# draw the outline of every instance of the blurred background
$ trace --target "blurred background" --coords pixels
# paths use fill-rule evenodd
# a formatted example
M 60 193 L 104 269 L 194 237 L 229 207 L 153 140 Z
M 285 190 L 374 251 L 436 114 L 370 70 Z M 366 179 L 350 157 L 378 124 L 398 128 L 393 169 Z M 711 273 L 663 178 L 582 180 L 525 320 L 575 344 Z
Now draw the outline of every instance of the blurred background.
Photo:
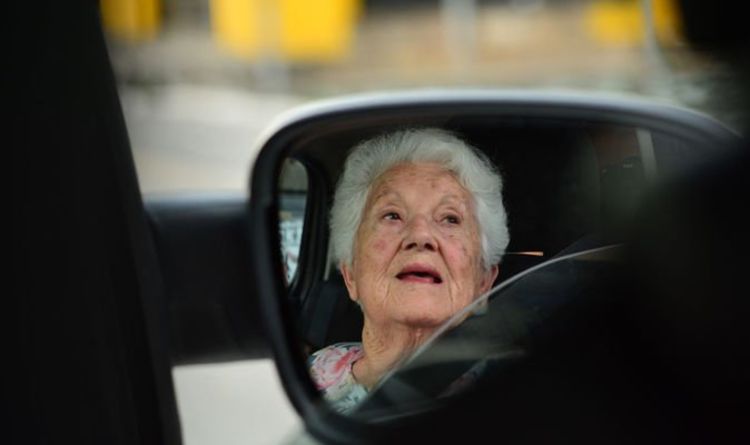
M 684 41 L 681 17 L 675 0 L 100 0 L 101 14 L 119 87 L 141 188 L 145 195 L 181 192 L 246 194 L 256 139 L 269 122 L 286 110 L 309 101 L 351 93 L 414 88 L 518 88 L 588 91 L 641 96 L 706 112 L 733 128 L 741 121 L 733 74 L 710 54 L 691 51 Z M 175 367 L 174 373 L 185 444 L 281 443 L 295 436 L 301 425 L 285 396 L 270 360 Z
M 254 139 L 274 116 L 306 101 L 357 92 L 433 87 L 566 89 L 640 95 L 704 111 L 731 126 L 741 120 L 734 108 L 731 74 L 708 54 L 693 53 L 684 43 L 677 0 L 101 0 L 102 20 L 107 33 L 143 192 L 222 190 L 245 190 Z

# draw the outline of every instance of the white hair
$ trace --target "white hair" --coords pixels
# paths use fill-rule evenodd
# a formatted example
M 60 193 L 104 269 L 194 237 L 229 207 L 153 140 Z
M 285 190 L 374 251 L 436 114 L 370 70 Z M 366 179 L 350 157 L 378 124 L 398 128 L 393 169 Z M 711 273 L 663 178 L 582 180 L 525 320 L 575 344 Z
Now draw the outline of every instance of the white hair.
M 360 224 L 364 208 L 372 186 L 379 177 L 394 166 L 407 163 L 435 163 L 454 174 L 462 186 L 473 196 L 477 222 L 479 227 L 482 253 L 482 265 L 487 270 L 492 266 L 499 263 L 509 241 L 505 210 L 502 199 L 502 178 L 492 162 L 480 151 L 464 142 L 451 133 L 440 128 L 402 130 L 367 140 L 354 147 L 346 160 L 343 173 L 337 184 L 331 214 L 330 225 L 332 241 L 333 259 L 338 263 L 343 263 L 351 267 L 353 258 L 355 237 Z

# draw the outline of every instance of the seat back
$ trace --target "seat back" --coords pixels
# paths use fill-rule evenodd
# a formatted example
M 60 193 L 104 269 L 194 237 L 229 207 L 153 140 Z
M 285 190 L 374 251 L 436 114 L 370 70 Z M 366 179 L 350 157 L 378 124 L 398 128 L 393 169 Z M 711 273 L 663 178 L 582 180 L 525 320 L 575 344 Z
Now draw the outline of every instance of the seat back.
M 360 342 L 363 323 L 363 315 L 359 306 L 350 299 L 341 274 L 337 269 L 330 274 L 328 279 L 317 284 L 306 298 L 301 312 L 300 327 L 302 334 L 309 346 L 315 350 L 334 343 L 343 342 Z

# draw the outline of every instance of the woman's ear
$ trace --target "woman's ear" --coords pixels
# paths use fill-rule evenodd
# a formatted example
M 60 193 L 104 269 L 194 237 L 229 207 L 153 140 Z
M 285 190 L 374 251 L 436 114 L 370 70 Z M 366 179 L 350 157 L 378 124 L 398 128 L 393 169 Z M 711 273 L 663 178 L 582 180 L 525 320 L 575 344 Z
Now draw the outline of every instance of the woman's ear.
M 485 272 L 480 283 L 479 291 L 476 297 L 478 298 L 490 290 L 494 282 L 498 275 L 499 271 L 499 267 L 495 265 Z M 471 311 L 472 315 L 482 315 L 486 313 L 488 308 L 488 300 L 484 299 L 483 301 L 475 305 L 474 309 Z
M 350 299 L 356 302 L 358 301 L 358 296 L 356 282 L 353 276 L 350 268 L 344 262 L 340 262 L 339 268 L 342 274 L 344 281 L 349 294 Z
M 480 294 L 483 294 L 491 289 L 498 275 L 499 271 L 499 266 L 494 264 L 488 271 L 484 273 L 482 281 L 480 287 Z

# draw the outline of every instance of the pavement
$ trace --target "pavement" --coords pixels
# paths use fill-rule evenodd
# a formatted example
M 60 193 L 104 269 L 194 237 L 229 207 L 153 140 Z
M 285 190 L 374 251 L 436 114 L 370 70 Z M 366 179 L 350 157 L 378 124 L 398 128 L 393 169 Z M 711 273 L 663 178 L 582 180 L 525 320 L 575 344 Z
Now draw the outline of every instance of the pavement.
M 259 93 L 234 87 L 193 84 L 170 83 L 156 87 L 146 88 L 125 84 L 120 87 L 120 95 L 142 192 L 146 194 L 181 192 L 226 191 L 236 192 L 248 189 L 252 161 L 257 153 L 256 140 L 262 131 L 275 117 L 301 103 L 302 99 L 288 95 Z
M 268 359 L 203 365 L 178 366 L 174 368 L 173 374 L 184 445 L 245 445 L 249 444 L 272 445 L 299 443 L 305 436 L 302 423 L 285 395 L 272 360 Z

